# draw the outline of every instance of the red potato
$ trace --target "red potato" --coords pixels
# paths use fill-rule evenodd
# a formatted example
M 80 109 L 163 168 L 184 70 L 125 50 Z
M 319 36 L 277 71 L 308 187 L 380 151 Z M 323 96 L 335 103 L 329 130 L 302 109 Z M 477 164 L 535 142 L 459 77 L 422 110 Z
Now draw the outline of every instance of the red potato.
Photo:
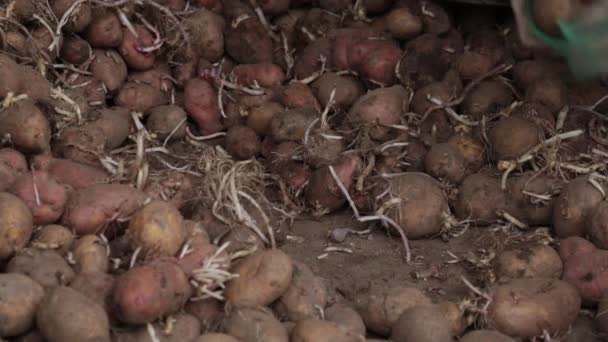
M 184 106 L 189 115 L 197 124 L 200 131 L 204 134 L 210 134 L 215 133 L 223 129 L 216 91 L 208 82 L 200 79 L 191 79 L 186 84 L 184 90 L 185 93 Z
M 49 145 L 51 137 L 51 128 L 48 120 L 39 108 L 33 101 L 26 99 L 14 103 L 0 113 L 0 136 L 4 137 L 9 136 L 13 145 L 21 152 L 32 153 L 37 153 L 49 150 Z
M 590 213 L 588 217 L 588 231 L 591 241 L 599 248 L 604 249 L 608 249 L 608 202 L 604 201 L 597 205 Z
M 44 225 L 56 222 L 62 215 L 68 196 L 65 187 L 58 183 L 54 177 L 48 173 L 43 171 L 33 171 L 24 174 L 16 180 L 11 191 L 25 202 L 32 214 L 35 225 Z
M 354 49 L 361 48 L 366 50 L 370 50 L 360 62 L 354 64 L 354 69 L 357 70 L 360 76 L 374 84 L 379 84 L 383 86 L 388 86 L 394 84 L 396 80 L 395 72 L 395 68 L 402 55 L 402 51 L 397 44 L 391 41 L 375 40 L 367 40 L 360 43 Z
M 148 111 L 151 109 L 159 106 L 168 104 L 170 100 L 168 95 L 164 92 L 148 84 L 132 82 L 127 82 L 121 88 L 115 99 L 115 104 L 118 106 L 123 107 L 131 111 L 143 113 Z
M 213 63 L 219 61 L 224 54 L 225 43 L 224 38 L 224 31 L 227 26 L 223 17 L 205 8 L 199 8 L 185 18 L 183 22 L 184 27 L 190 36 L 193 52 L 197 55 Z
M 238 83 L 246 86 L 250 86 L 256 84 L 262 87 L 270 87 L 277 86 L 284 82 L 286 77 L 281 67 L 275 64 L 269 63 L 260 63 L 256 64 L 241 64 L 232 69 L 232 73 Z
M 84 63 L 92 57 L 91 53 L 92 53 L 91 47 L 88 42 L 76 35 L 72 35 L 65 38 L 61 47 L 60 53 L 60 57 L 67 62 L 72 64 L 79 65 Z
M 128 71 L 127 66 L 124 60 L 116 50 L 110 49 L 109 50 L 95 49 L 93 62 L 91 63 L 90 70 L 94 78 L 100 81 L 109 93 L 114 93 L 120 89 L 126 80 Z
M 95 48 L 115 48 L 119 47 L 123 39 L 123 33 L 119 18 L 113 11 L 104 11 L 100 14 L 97 10 L 85 32 L 84 31 L 84 36 L 91 46 Z
M 305 191 L 305 198 L 308 205 L 321 213 L 327 213 L 335 211 L 339 209 L 345 205 L 347 200 L 331 174 L 328 166 L 316 170 L 312 175 Z M 351 187 L 360 170 L 362 162 L 360 158 L 353 154 L 344 154 L 331 165 L 339 179 L 347 190 Z
M 78 190 L 72 193 L 69 197 L 66 205 L 64 214 L 61 220 L 62 224 L 71 229 L 78 235 L 93 234 L 99 233 L 105 231 L 109 225 L 113 223 L 116 219 L 128 217 L 138 209 L 143 206 L 146 198 L 145 194 L 127 185 L 119 184 L 96 184 Z
M 146 70 L 152 68 L 155 62 L 157 49 L 153 46 L 157 43 L 152 33 L 143 25 L 133 25 L 137 36 L 136 36 L 128 29 L 123 29 L 123 38 L 118 50 L 129 67 L 136 70 Z M 153 51 L 148 51 L 149 49 Z
M 357 44 L 369 39 L 374 40 L 378 39 L 380 35 L 379 33 L 369 29 L 345 28 L 332 31 L 329 37 L 333 47 L 333 53 L 324 57 L 330 58 L 331 64 L 338 70 L 348 70 L 352 68 L 364 59 L 365 55 L 369 51 L 372 46 L 363 44 L 355 51 Z
M 608 251 L 597 249 L 587 252 L 583 248 L 564 260 L 564 271 L 562 279 L 571 284 L 577 289 L 585 305 L 595 305 L 602 297 L 608 288 L 608 255 Z
M 592 252 L 596 250 L 596 246 L 592 243 L 586 239 L 581 237 L 576 236 L 572 236 L 564 239 L 560 241 L 559 249 L 558 251 L 561 259 L 565 262 L 571 257 L 576 254 L 581 253 L 587 253 Z
M 321 109 L 320 104 L 309 86 L 300 82 L 292 82 L 276 90 L 276 100 L 288 108 L 313 109 L 319 113 Z
M 409 98 L 407 90 L 399 85 L 386 88 L 381 88 L 370 91 L 354 103 L 347 115 L 348 122 L 355 127 L 362 127 L 369 130 L 370 137 L 376 140 L 385 140 L 390 130 L 389 126 L 400 124 L 402 113 L 408 110 L 409 104 Z
M 302 51 L 296 55 L 294 66 L 294 73 L 297 79 L 303 79 L 308 77 L 321 70 L 321 64 L 322 66 L 321 58 L 325 58 L 327 60 L 331 60 L 332 56 L 332 42 L 328 37 L 323 37 L 316 40 L 302 49 Z
M 27 170 L 27 163 L 24 156 L 19 152 L 13 149 L 9 148 L 0 149 L 0 191 L 7 191 L 12 186 L 19 176 L 21 174 Z
M 109 180 L 109 175 L 101 169 L 88 165 L 76 162 L 66 159 L 57 158 L 47 155 L 38 155 L 31 159 L 32 169 L 36 170 L 45 171 L 51 175 L 61 184 L 68 186 L 73 190 L 87 187 L 91 185 L 107 183 Z

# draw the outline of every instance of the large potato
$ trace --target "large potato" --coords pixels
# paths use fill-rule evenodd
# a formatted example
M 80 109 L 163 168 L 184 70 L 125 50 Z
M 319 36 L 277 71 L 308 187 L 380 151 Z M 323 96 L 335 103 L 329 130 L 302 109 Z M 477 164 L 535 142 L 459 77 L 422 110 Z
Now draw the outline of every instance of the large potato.
M 288 320 L 296 322 L 306 318 L 319 318 L 320 313 L 319 308 L 324 308 L 327 302 L 328 296 L 328 292 L 325 284 L 322 278 L 317 277 L 308 266 L 298 261 L 293 261 L 293 274 L 290 285 L 286 292 L 279 298 L 274 308 L 278 313 L 279 317 L 286 317 Z
M 39 304 L 44 296 L 44 290 L 42 286 L 30 278 L 24 275 L 15 273 L 0 274 L 0 337 L 9 337 L 21 334 L 27 331 L 33 326 L 37 309 Z
M 13 257 L 7 265 L 5 271 L 11 273 L 18 273 L 26 275 L 30 277 L 44 287 L 48 289 L 61 285 L 69 284 L 74 277 L 74 272 L 70 266 L 62 256 L 53 250 L 44 250 L 27 248 L 22 250 Z
M 581 176 L 569 182 L 561 192 L 559 196 L 554 202 L 552 222 L 556 235 L 561 238 L 573 236 L 583 236 L 587 228 L 587 217 L 597 204 L 601 202 L 604 195 L 589 182 L 589 176 Z
M 436 305 L 424 305 L 422 306 L 414 306 L 404 311 L 394 325 L 391 334 L 391 341 L 396 342 L 415 342 L 419 341 L 432 342 L 450 342 L 454 341 L 451 328 L 450 323 L 442 314 L 440 308 Z
M 336 323 L 317 319 L 305 319 L 298 322 L 294 328 L 291 335 L 291 342 L 364 342 L 365 340 L 364 336 L 355 333 L 348 330 L 343 326 Z
M 71 341 L 94 342 L 110 342 L 110 326 L 108 317 L 103 308 L 98 304 L 77 291 L 68 287 L 62 286 L 58 286 L 51 290 L 45 297 L 41 303 L 37 313 L 36 320 L 37 327 L 45 338 L 50 342 L 64 342 Z
M 88 298 L 94 301 L 106 309 L 106 312 L 111 312 L 111 309 L 109 299 L 114 283 L 114 276 L 108 273 L 94 272 L 88 272 L 77 274 L 70 284 L 70 287 L 85 295 Z
M 526 246 L 516 249 L 504 251 L 498 257 L 496 262 L 495 271 L 498 278 L 525 278 L 533 277 L 560 278 L 563 270 L 563 264 L 558 253 L 552 247 L 545 245 L 539 245 L 535 246 Z
M 245 259 L 231 271 L 239 276 L 230 281 L 225 290 L 225 295 L 227 302 L 236 305 L 241 305 L 254 306 L 259 305 L 264 306 L 270 304 L 286 292 L 289 287 L 292 278 L 293 268 L 293 264 L 291 258 L 283 252 L 279 250 L 267 250 L 253 254 Z
M 547 278 L 521 278 L 497 287 L 493 290 L 491 303 L 487 317 L 491 325 L 501 332 L 514 337 L 530 337 L 542 335 L 546 331 L 551 335 L 561 332 L 565 332 L 575 320 L 581 307 L 581 298 L 576 288 L 565 281 Z
M 236 308 L 229 313 L 224 322 L 224 329 L 226 333 L 235 337 L 242 342 L 256 342 L 260 341 L 269 342 L 289 342 L 288 334 L 286 329 L 273 315 L 268 309 L 261 307 L 243 307 Z
M 180 250 L 187 237 L 187 233 L 184 228 L 183 217 L 176 207 L 167 202 L 157 200 L 149 203 L 135 213 L 130 222 L 127 234 L 128 234 L 130 243 L 133 249 L 141 248 L 142 255 L 151 256 L 155 255 L 164 256 L 173 256 Z
M 356 334 L 360 335 L 365 336 L 366 332 L 366 328 L 362 318 L 355 310 L 348 306 L 341 304 L 335 304 L 325 309 L 324 314 L 324 318 L 329 321 L 334 322 L 344 327 L 349 331 Z
M 5 260 L 11 257 L 17 251 L 23 248 L 29 241 L 31 237 L 33 228 L 33 216 L 24 202 L 16 196 L 9 193 L 0 192 L 0 260 Z

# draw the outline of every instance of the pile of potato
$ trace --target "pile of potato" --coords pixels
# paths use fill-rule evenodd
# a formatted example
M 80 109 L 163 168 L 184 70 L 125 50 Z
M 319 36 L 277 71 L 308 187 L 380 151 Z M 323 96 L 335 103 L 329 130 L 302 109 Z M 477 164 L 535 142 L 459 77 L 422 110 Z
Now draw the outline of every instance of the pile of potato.
M 601 114 L 608 88 L 598 81 L 574 80 L 564 62 L 547 51 L 531 51 L 520 44 L 512 17 L 493 8 L 452 6 L 439 1 L 407 0 L 48 0 L 3 0 L 1 17 L 0 92 L 0 337 L 16 341 L 313 342 L 512 341 L 559 338 L 563 341 L 599 341 L 594 332 L 608 333 L 608 119 Z M 319 217 L 350 209 L 360 222 L 376 221 L 400 233 L 410 261 L 409 240 L 435 237 L 466 225 L 480 229 L 500 223 L 521 231 L 548 225 L 560 246 L 532 244 L 502 251 L 493 262 L 495 283 L 467 284 L 480 303 L 472 320 L 470 308 L 450 302 L 434 302 L 423 292 L 405 284 L 369 290 L 357 308 L 330 300 L 328 285 L 305 264 L 280 251 L 281 237 L 275 239 L 273 201 L 292 213 Z M 543 27 L 552 27 L 570 12 L 547 9 L 550 3 L 533 8 Z M 238 187 L 242 179 L 266 174 L 263 188 Z M 218 207 L 219 193 L 232 201 L 228 217 Z M 210 180 L 211 169 L 220 170 L 218 187 Z M 235 172 L 253 164 L 255 172 Z M 565 9 L 579 1 L 560 1 Z M 584 312 L 599 313 L 591 320 Z

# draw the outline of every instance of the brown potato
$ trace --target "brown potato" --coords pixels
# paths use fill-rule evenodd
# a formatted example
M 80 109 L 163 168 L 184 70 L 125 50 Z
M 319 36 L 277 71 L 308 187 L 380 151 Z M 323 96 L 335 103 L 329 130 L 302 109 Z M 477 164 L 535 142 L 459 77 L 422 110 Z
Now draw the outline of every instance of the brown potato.
M 206 333 L 191 341 L 192 342 L 239 342 L 239 340 L 234 337 L 231 336 L 226 334 L 216 333 Z
M 109 264 L 108 253 L 109 252 L 108 247 L 104 241 L 99 236 L 90 234 L 91 235 L 86 235 L 78 239 L 73 246 L 72 253 L 75 262 L 74 269 L 77 273 L 104 273 L 108 271 Z
M 180 249 L 184 243 L 187 237 L 187 233 L 184 228 L 183 218 L 180 212 L 172 205 L 166 202 L 157 200 L 149 203 L 137 211 L 131 219 L 127 233 L 129 237 L 130 244 L 133 249 L 141 248 L 141 254 L 147 257 L 158 256 L 174 256 Z
M 459 186 L 458 196 L 454 205 L 454 211 L 457 217 L 462 220 L 467 219 L 472 221 L 479 225 L 488 225 L 499 219 L 498 212 L 505 209 L 507 206 L 508 198 L 505 192 L 501 188 L 501 184 L 500 179 L 489 174 L 480 172 L 473 174 L 467 176 Z
M 415 306 L 431 305 L 431 300 L 421 291 L 415 288 L 411 287 L 396 286 L 388 289 L 373 289 L 368 298 L 366 303 L 360 312 L 367 328 L 376 333 L 383 336 L 390 336 L 392 328 L 404 311 Z
M 462 342 L 484 342 L 488 341 L 497 342 L 517 342 L 512 338 L 497 331 L 491 330 L 476 330 L 468 333 L 463 336 L 459 341 Z
M 43 336 L 50 341 L 72 341 L 95 342 L 110 342 L 110 326 L 108 317 L 102 306 L 75 290 L 64 286 L 58 286 L 48 292 L 41 303 L 37 313 L 36 320 L 37 326 Z
M 432 176 L 439 179 L 444 179 L 456 184 L 460 183 L 466 174 L 466 162 L 459 149 L 451 143 L 440 143 L 432 146 L 426 156 L 424 162 L 426 171 Z
M 26 153 L 37 153 L 49 150 L 49 145 L 51 137 L 51 132 L 50 123 L 36 104 L 32 100 L 26 99 L 13 103 L 0 113 L 0 137 L 10 136 L 12 144 L 20 151 Z
M 159 342 L 194 342 L 201 332 L 200 324 L 195 317 L 188 314 L 179 313 L 172 316 L 173 322 L 170 329 L 166 323 L 165 325 L 162 321 L 158 321 L 152 324 L 154 330 Z M 151 337 L 147 326 L 140 326 L 133 329 L 119 332 L 114 334 L 112 341 L 115 342 L 135 342 L 146 341 Z
M 128 71 L 125 61 L 117 51 L 112 49 L 105 50 L 99 49 L 95 49 L 93 62 L 91 63 L 90 70 L 94 78 L 100 81 L 109 93 L 113 94 L 120 89 L 126 80 Z
M 26 204 L 33 216 L 33 223 L 36 225 L 42 225 L 51 224 L 57 221 L 63 213 L 68 195 L 65 187 L 57 182 L 53 176 L 44 171 L 33 171 L 24 174 L 16 180 L 12 188 L 11 192 L 20 198 Z
M 66 285 L 71 282 L 75 275 L 74 271 L 63 257 L 53 250 L 28 249 L 22 250 L 13 257 L 6 266 L 6 272 L 11 273 L 20 273 L 28 276 L 44 287 L 46 290 L 57 286 Z
M 270 101 L 271 102 L 266 102 L 249 110 L 247 116 L 246 125 L 254 130 L 257 134 L 262 135 L 266 135 L 270 134 L 270 128 L 272 119 L 275 115 L 279 115 L 286 110 L 282 105 L 276 102 Z
M 532 83 L 527 89 L 525 96 L 525 100 L 529 102 L 538 102 L 547 107 L 551 112 L 556 113 L 560 111 L 567 103 L 568 98 L 567 95 L 567 88 L 565 84 L 561 79 L 555 78 L 542 78 Z
M 324 318 L 328 321 L 330 321 L 342 326 L 347 330 L 357 335 L 365 336 L 366 332 L 366 328 L 362 318 L 354 309 L 348 306 L 341 304 L 334 304 L 324 310 Z
M 337 161 L 342 153 L 346 150 L 346 143 L 344 137 L 337 132 L 329 129 L 320 128 L 320 129 L 311 131 L 308 136 L 308 140 L 304 146 L 306 150 L 304 158 L 307 164 L 314 168 L 330 165 Z
M 113 11 L 104 11 L 101 13 L 97 10 L 85 32 L 84 31 L 84 36 L 93 48 L 117 48 L 122 43 L 123 34 L 119 18 Z
M 229 312 L 223 324 L 224 331 L 228 334 L 236 338 L 242 342 L 256 342 L 260 341 L 271 342 L 289 342 L 289 337 L 286 329 L 273 315 L 271 311 L 263 307 L 238 307 Z
M 235 160 L 245 160 L 254 158 L 260 152 L 261 144 L 259 137 L 253 129 L 247 126 L 241 125 L 234 125 L 228 129 L 225 138 L 226 149 Z
M 279 250 L 268 250 L 261 251 L 249 256 L 236 265 L 231 272 L 240 275 L 228 283 L 224 294 L 227 302 L 235 305 L 262 306 L 270 304 L 284 294 L 288 289 L 292 279 L 293 269 L 293 264 L 291 258 L 283 252 Z
M 324 308 L 327 303 L 328 297 L 328 290 L 322 278 L 316 276 L 308 266 L 298 261 L 293 261 L 293 273 L 290 285 L 283 295 L 279 298 L 274 306 L 275 311 L 280 318 L 286 317 L 288 320 L 296 322 L 303 319 L 312 318 L 320 318 L 319 308 Z
M 228 242 L 231 244 L 227 247 L 226 251 L 230 253 L 236 252 L 240 250 L 251 250 L 262 251 L 265 247 L 264 242 L 260 238 L 253 230 L 248 227 L 242 225 L 238 225 L 230 228 L 228 233 L 223 236 L 220 241 L 220 245 Z
M 311 176 L 305 191 L 305 197 L 307 204 L 315 210 L 321 213 L 328 213 L 336 211 L 343 207 L 347 201 L 342 191 L 335 180 L 330 170 L 330 165 L 317 169 Z M 362 162 L 358 155 L 352 154 L 342 154 L 331 166 L 334 170 L 335 174 L 347 191 L 351 188 L 360 170 Z
M 588 181 L 588 176 L 580 176 L 566 184 L 554 203 L 553 216 L 552 221 L 555 232 L 558 237 L 563 238 L 574 236 L 582 236 L 586 233 L 587 227 L 587 218 L 591 212 L 602 200 L 603 194 Z
M 224 31 L 226 24 L 223 17 L 204 8 L 199 8 L 184 19 L 183 23 L 184 27 L 190 34 L 193 52 L 210 62 L 216 62 L 220 60 L 224 53 Z
M 270 126 L 270 132 L 273 140 L 277 142 L 294 141 L 302 141 L 306 131 L 313 121 L 318 118 L 319 114 L 313 110 L 309 109 L 291 109 L 279 114 L 273 116 Z
M 215 331 L 223 318 L 224 314 L 224 304 L 215 298 L 207 298 L 202 300 L 188 301 L 184 308 L 184 311 L 191 315 L 195 316 L 200 322 L 202 331 Z
M 488 317 L 491 326 L 505 334 L 516 337 L 530 337 L 542 335 L 545 330 L 550 334 L 566 331 L 575 320 L 581 307 L 581 299 L 575 287 L 561 280 L 546 278 L 521 278 L 497 287 L 492 292 L 492 301 L 489 308 Z
M 513 95 L 512 91 L 504 82 L 497 80 L 488 80 L 482 82 L 478 85 L 469 93 L 468 93 L 460 107 L 463 112 L 480 120 L 483 116 L 496 113 L 513 102 Z
M 301 320 L 296 324 L 291 334 L 291 342 L 364 342 L 365 338 L 361 335 L 356 334 L 346 329 L 345 327 L 333 322 L 310 318 Z
M 390 339 L 394 342 L 412 342 L 416 341 L 441 342 L 450 342 L 454 341 L 452 334 L 450 323 L 442 314 L 440 308 L 436 305 L 423 305 L 421 306 L 414 306 L 404 311 L 399 317 L 393 326 Z
M 105 136 L 100 127 L 89 125 L 83 125 L 81 126 L 74 126 L 66 128 L 62 132 L 56 148 L 62 157 L 76 162 L 96 167 L 100 166 L 99 160 L 105 155 Z
M 588 231 L 591 241 L 599 248 L 604 249 L 608 249 L 608 202 L 604 201 L 597 205 L 590 213 L 588 217 Z
M 134 25 L 133 27 L 137 35 L 135 36 L 129 29 L 125 28 L 123 31 L 123 38 L 118 50 L 126 63 L 130 68 L 141 71 L 150 69 L 154 66 L 157 51 L 145 52 L 142 49 L 148 48 L 154 45 L 155 39 L 152 33 L 143 25 Z
M 111 107 L 102 109 L 90 115 L 94 120 L 87 125 L 90 126 L 95 126 L 102 130 L 105 137 L 104 147 L 111 150 L 121 146 L 127 138 L 130 132 L 132 118 L 128 109 L 120 107 Z
M 142 83 L 138 83 L 130 81 L 123 85 L 115 99 L 115 104 L 132 111 L 144 113 L 158 106 L 169 104 L 169 98 L 166 93 L 150 85 Z
M 152 133 L 156 134 L 159 139 L 164 140 L 168 138 L 172 141 L 181 140 L 186 136 L 187 118 L 187 114 L 181 107 L 173 105 L 158 106 L 150 110 L 146 123 L 147 129 Z
M 553 212 L 555 199 L 562 186 L 561 181 L 533 171 L 530 171 L 516 177 L 510 177 L 507 184 L 507 190 L 511 199 L 513 199 L 523 215 L 520 220 L 532 226 L 543 225 L 550 225 Z M 541 199 L 533 195 L 549 196 L 549 200 Z
M 16 273 L 6 273 L 0 275 L 0 336 L 5 337 L 10 337 L 19 335 L 26 332 L 33 327 L 38 306 L 44 296 L 44 290 L 42 286 L 27 276 Z
M 563 269 L 563 264 L 558 253 L 552 247 L 545 245 L 537 245 L 535 246 L 526 246 L 516 249 L 507 250 L 498 255 L 495 266 L 495 272 L 498 279 L 509 278 L 524 278 L 539 277 L 560 279 Z
M 513 160 L 518 158 L 540 143 L 543 138 L 543 133 L 540 127 L 532 121 L 516 116 L 512 116 L 499 120 L 489 131 L 488 136 L 491 146 L 492 152 L 492 156 L 495 161 L 508 160 Z
M 486 161 L 485 156 L 485 146 L 480 140 L 469 134 L 453 134 L 448 141 L 448 143 L 456 147 L 463 157 L 467 167 L 467 171 L 473 172 L 473 173 L 478 171 Z
M 328 72 L 321 75 L 311 86 L 313 91 L 318 99 L 321 106 L 326 107 L 330 99 L 332 91 L 335 89 L 334 100 L 334 107 L 342 109 L 347 109 L 359 98 L 366 92 L 363 85 L 356 77 L 345 75 L 341 75 L 334 73 Z
M 421 19 L 410 11 L 407 7 L 392 9 L 385 17 L 387 29 L 395 39 L 404 40 L 413 38 L 419 35 L 422 31 L 423 27 L 423 23 Z
M 67 62 L 72 64 L 79 65 L 85 63 L 91 56 L 92 51 L 90 46 L 87 41 L 83 39 L 76 35 L 70 35 L 65 37 L 60 51 L 60 57 Z
M 66 227 L 59 225 L 48 225 L 42 227 L 37 231 L 32 239 L 31 244 L 32 247 L 42 249 L 53 249 L 62 255 L 66 255 L 71 249 L 71 247 L 75 239 L 73 233 Z
M 458 336 L 462 335 L 467 328 L 468 323 L 465 314 L 464 310 L 458 305 L 452 302 L 446 302 L 448 301 L 437 304 L 440 311 L 446 320 L 449 322 L 451 330 L 453 336 Z
M 16 252 L 22 249 L 29 241 L 31 237 L 33 229 L 33 218 L 31 213 L 26 204 L 18 197 L 6 192 L 0 192 L 0 260 L 5 260 L 11 257 Z
M 94 301 L 99 305 L 105 308 L 106 312 L 111 312 L 111 304 L 109 300 L 114 283 L 114 276 L 108 273 L 94 272 L 90 272 L 86 273 L 81 273 L 77 274 L 70 284 L 70 287 L 83 294 L 88 298 Z
M 69 16 L 66 24 L 63 28 L 65 31 L 78 33 L 83 31 L 89 24 L 92 18 L 91 9 L 92 5 L 88 3 L 80 3 Z M 51 3 L 51 8 L 57 19 L 58 18 L 62 18 L 67 11 L 78 1 L 75 0 L 53 0 Z

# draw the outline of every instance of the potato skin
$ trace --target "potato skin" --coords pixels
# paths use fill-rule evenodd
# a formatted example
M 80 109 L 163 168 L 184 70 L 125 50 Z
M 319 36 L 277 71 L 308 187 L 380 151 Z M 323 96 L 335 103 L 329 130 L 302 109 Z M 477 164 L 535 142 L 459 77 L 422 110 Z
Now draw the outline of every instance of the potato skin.
M 220 120 L 221 116 L 216 91 L 207 81 L 201 79 L 193 78 L 186 83 L 184 89 L 184 108 L 189 115 L 197 124 L 199 129 L 204 134 L 210 134 L 215 133 L 221 130 L 223 126 Z
M 590 239 L 598 248 L 604 249 L 608 249 L 608 202 L 605 201 L 598 204 L 591 212 L 588 218 L 588 227 L 589 231 Z
M 293 261 L 293 273 L 290 286 L 286 291 L 278 300 L 275 305 L 275 312 L 293 322 L 308 318 L 318 318 L 319 312 L 318 307 L 325 307 L 328 297 L 328 291 L 322 279 L 316 276 L 308 266 L 298 261 Z
M 264 306 L 271 303 L 285 293 L 289 287 L 292 278 L 293 270 L 293 264 L 291 258 L 283 252 L 279 250 L 266 250 L 251 255 L 235 266 L 232 272 L 240 276 L 230 281 L 227 286 L 224 294 L 227 302 L 236 305 L 244 305 L 253 306 L 260 305 Z
M 361 317 L 355 310 L 348 306 L 341 304 L 335 304 L 325 309 L 325 319 L 328 321 L 334 322 L 342 326 L 347 330 L 353 333 L 358 335 L 365 336 L 366 332 L 366 328 L 364 323 Z
M 335 341 L 346 342 L 364 342 L 365 338 L 361 335 L 356 334 L 347 330 L 345 327 L 341 326 L 336 323 L 322 320 L 310 318 L 298 321 L 291 334 L 291 342 L 331 342 Z
M 44 298 L 39 307 L 36 318 L 37 327 L 45 338 L 49 341 L 72 341 L 95 342 L 110 342 L 110 326 L 107 314 L 102 307 L 92 300 L 75 290 L 64 286 L 58 286 L 50 291 Z
M 494 288 L 492 295 L 493 300 L 489 308 L 488 317 L 491 325 L 504 334 L 520 337 L 531 337 L 541 335 L 544 329 L 550 334 L 566 331 L 571 323 L 577 318 L 581 305 L 581 299 L 575 287 L 564 281 L 555 279 L 543 278 L 522 278 Z
M 564 261 L 564 268 L 563 279 L 577 288 L 579 293 L 582 298 L 584 305 L 593 304 L 599 301 L 608 288 L 608 272 L 605 271 L 608 267 L 608 251 L 604 250 L 597 249 L 586 253 L 580 251 L 572 255 Z
M 10 135 L 12 142 L 16 148 L 22 152 L 33 153 L 43 152 L 48 150 L 51 137 L 51 130 L 49 122 L 39 108 L 31 100 L 27 99 L 12 104 L 0 113 L 0 136 Z
M 33 221 L 35 225 L 42 225 L 54 223 L 61 217 L 68 197 L 66 189 L 55 180 L 53 176 L 46 172 L 42 171 L 32 171 L 21 176 L 15 183 L 11 192 L 20 197 L 28 207 L 33 216 Z
M 157 338 L 162 342 L 193 342 L 201 333 L 200 324 L 195 317 L 188 314 L 179 313 L 171 317 L 174 319 L 173 328 L 170 333 L 165 333 L 165 326 L 160 322 L 153 323 L 153 326 L 156 332 Z M 139 326 L 134 329 L 115 333 L 113 337 L 113 342 L 136 342 L 149 340 L 150 337 L 147 326 Z
M 45 171 L 52 175 L 58 182 L 67 186 L 72 190 L 84 188 L 94 184 L 99 184 L 106 183 L 109 179 L 109 175 L 99 168 L 66 159 L 58 158 L 54 158 L 48 155 L 37 155 L 31 159 L 32 169 Z
M 482 342 L 486 341 L 497 342 L 516 342 L 514 339 L 497 331 L 491 330 L 476 330 L 468 333 L 463 336 L 459 341 L 462 342 Z
M 34 324 L 37 309 L 44 296 L 44 291 L 43 287 L 32 279 L 24 275 L 16 273 L 0 274 L 0 336 L 5 337 L 10 337 L 19 335 L 29 330 Z
M 339 209 L 345 205 L 346 199 L 338 186 L 331 173 L 328 166 L 316 170 L 311 177 L 305 192 L 305 197 L 307 204 L 313 208 L 328 212 L 333 212 Z M 362 161 L 358 156 L 344 154 L 331 165 L 339 179 L 347 190 L 351 187 L 360 169 Z
M 42 250 L 29 248 L 22 250 L 11 259 L 7 265 L 5 271 L 9 273 L 20 273 L 28 276 L 41 285 L 46 289 L 49 289 L 58 286 L 69 284 L 75 275 L 74 271 L 63 257 L 55 251 L 51 250 Z
M 86 40 L 95 48 L 114 48 L 119 47 L 123 39 L 123 34 L 119 18 L 114 12 L 109 11 L 105 11 L 102 13 L 95 13 L 91 22 L 84 33 Z
M 36 232 L 31 242 L 31 246 L 35 248 L 45 249 L 50 248 L 55 250 L 62 255 L 67 254 L 71 249 L 71 247 L 75 239 L 73 233 L 67 228 L 63 226 L 54 224 L 42 227 Z
M 165 140 L 170 134 L 171 136 L 170 140 L 179 140 L 185 137 L 186 133 L 186 122 L 181 122 L 187 118 L 187 114 L 181 107 L 173 105 L 165 105 L 156 107 L 150 110 L 148 118 L 146 122 L 146 126 L 149 131 L 156 134 L 159 138 Z
M 273 315 L 271 311 L 264 307 L 256 306 L 258 307 L 238 307 L 229 312 L 223 324 L 223 331 L 228 334 L 236 338 L 242 342 L 255 342 L 259 341 L 272 342 L 289 342 L 289 337 L 286 328 Z
M 86 273 L 81 273 L 75 276 L 69 286 L 79 292 L 83 294 L 88 298 L 94 301 L 105 309 L 107 313 L 111 312 L 111 308 L 109 299 L 115 282 L 115 278 L 112 274 L 97 272 L 88 272 Z
M 452 333 L 450 323 L 442 314 L 437 305 L 425 305 L 423 306 L 415 306 L 408 309 L 403 312 L 393 326 L 390 340 L 396 342 L 413 342 L 417 341 L 440 342 L 453 342 Z
M 192 342 L 238 342 L 240 341 L 231 336 L 226 334 L 216 333 L 206 333 L 191 341 Z
M 593 185 L 588 182 L 588 176 L 579 176 L 566 185 L 554 203 L 552 222 L 555 233 L 558 237 L 563 238 L 574 236 L 583 236 L 587 228 L 587 224 L 586 220 L 591 211 L 596 205 L 602 201 L 602 195 Z
M 134 25 L 135 32 L 137 33 L 138 37 L 134 36 L 132 32 L 125 28 L 123 31 L 123 38 L 118 50 L 129 67 L 136 70 L 146 70 L 153 67 L 155 60 L 156 51 L 148 53 L 140 52 L 139 49 L 152 46 L 154 42 L 154 38 L 151 32 L 146 29 L 143 25 Z
M 223 17 L 204 8 L 200 8 L 195 11 L 182 22 L 185 28 L 191 35 L 192 49 L 196 54 L 212 63 L 219 61 L 224 53 L 224 31 L 226 24 Z
M 467 176 L 459 186 L 458 197 L 454 206 L 454 212 L 459 219 L 469 219 L 474 221 L 479 225 L 488 225 L 498 219 L 497 211 L 505 209 L 508 199 L 505 192 L 501 188 L 500 179 L 488 174 L 480 172 L 473 174 Z
M 104 273 L 108 271 L 109 263 L 107 252 L 107 248 L 103 240 L 97 235 L 90 234 L 82 237 L 75 242 L 72 252 L 76 263 L 74 267 L 77 273 L 96 273 L 94 272 Z
M 94 78 L 100 81 L 110 93 L 114 93 L 120 89 L 126 80 L 128 71 L 125 61 L 117 51 L 112 49 L 105 50 L 101 49 L 94 49 L 94 59 L 90 67 L 91 72 Z
M 563 264 L 558 253 L 552 247 L 545 245 L 540 245 L 536 246 L 526 246 L 513 250 L 508 250 L 501 253 L 497 259 L 495 268 L 496 274 L 499 279 L 504 278 L 519 278 L 542 277 L 560 279 L 563 269 Z
M 33 218 L 31 213 L 26 204 L 18 197 L 9 193 L 4 192 L 0 192 L 0 260 L 5 260 L 11 257 L 17 251 L 21 250 L 29 241 L 31 237 L 33 229 Z

